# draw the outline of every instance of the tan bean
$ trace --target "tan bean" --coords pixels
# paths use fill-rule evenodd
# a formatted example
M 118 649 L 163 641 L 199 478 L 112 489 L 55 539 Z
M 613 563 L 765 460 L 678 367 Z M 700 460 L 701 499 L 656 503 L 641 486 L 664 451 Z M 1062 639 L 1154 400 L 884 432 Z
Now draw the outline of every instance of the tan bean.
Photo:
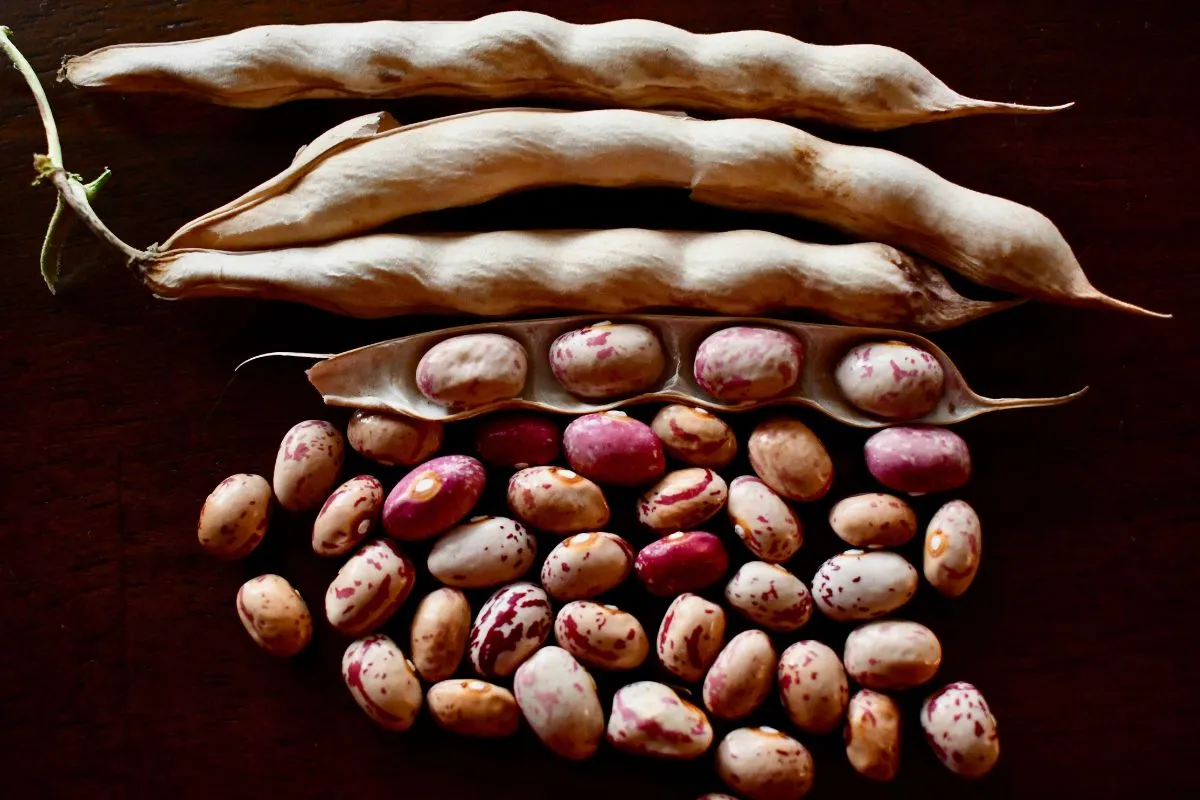
M 923 684 L 931 680 L 939 668 L 942 657 L 941 645 L 935 634 L 926 626 L 913 622 L 894 620 L 883 620 L 862 625 L 850 633 L 846 640 L 844 650 L 844 662 L 846 670 L 855 681 L 866 688 L 878 690 L 903 690 Z
M 558 647 L 549 646 L 540 650 L 518 668 L 514 677 L 514 693 L 522 714 L 541 741 L 556 754 L 572 760 L 586 759 L 594 754 L 604 733 L 604 717 L 593 679 L 568 652 Z
M 672 759 L 696 759 L 708 750 L 713 738 L 712 728 L 704 712 L 692 704 L 680 698 L 674 690 L 664 684 L 643 680 L 624 687 L 615 692 L 605 738 L 617 749 L 633 754 Z
M 638 518 L 641 523 L 660 535 L 692 529 L 716 515 L 726 503 L 728 491 L 725 481 L 713 470 L 702 468 L 691 468 L 670 472 L 642 496 L 638 505 Z
M 996 720 L 979 690 L 969 683 L 959 682 L 948 685 L 929 697 L 922 706 L 921 722 L 926 738 L 938 759 L 950 770 L 964 778 L 973 779 L 982 777 L 992 770 L 999 757 L 1000 750 Z
M 275 495 L 282 507 L 292 511 L 306 511 L 318 508 L 325 500 L 337 482 L 342 470 L 344 455 L 344 442 L 341 433 L 328 422 L 317 420 L 308 420 L 293 426 L 285 436 L 277 453 L 272 484 Z
M 899 498 L 881 493 L 868 493 L 848 497 L 836 503 L 829 513 L 829 523 L 834 532 L 844 541 L 856 548 L 897 547 L 906 543 L 915 535 L 917 528 L 916 514 L 908 504 Z
M 849 702 L 845 738 L 846 751 L 849 762 L 859 774 L 876 781 L 891 781 L 898 772 L 901 742 L 900 712 L 895 702 L 889 697 L 864 688 L 856 693 Z
M 423 702 L 422 688 L 413 667 L 396 644 L 388 636 L 377 634 L 353 642 L 346 650 L 342 662 L 343 679 L 357 703 L 370 718 L 384 728 L 394 731 L 406 731 L 415 721 Z
M 787 503 L 758 478 L 750 476 L 740 476 L 730 483 L 727 510 L 736 534 L 756 558 L 769 562 L 779 563 L 788 561 L 797 553 L 803 543 L 803 530 L 799 520 Z
M 724 421 L 702 408 L 673 404 L 664 407 L 656 414 L 651 424 L 651 428 L 661 441 L 666 454 L 690 466 L 719 469 L 728 465 L 737 453 L 737 440 L 732 430 Z
M 514 734 L 520 726 L 520 711 L 512 694 L 503 687 L 475 679 L 460 680 L 446 680 L 435 684 L 429 688 L 426 699 L 430 714 L 439 726 L 459 735 L 480 738 L 499 738 Z
M 610 510 L 602 492 L 596 484 L 571 470 L 541 466 L 521 470 L 510 478 L 507 493 L 508 508 L 521 520 L 532 527 L 551 533 L 564 534 L 593 530 L 603 527 L 609 520 Z
M 410 647 L 415 667 L 426 682 L 441 681 L 451 676 L 458 668 L 465 653 L 472 622 L 470 605 L 465 595 L 457 589 L 444 587 L 425 596 L 417 607 L 410 628 Z
M 347 431 L 347 439 L 352 449 L 367 458 L 386 466 L 404 465 L 409 466 L 426 460 L 442 446 L 444 425 L 440 422 L 423 420 L 379 412 L 357 409 L 351 417 Z
M 659 628 L 657 639 L 656 651 L 660 662 L 666 670 L 685 682 L 699 682 L 723 647 L 726 615 L 720 607 L 694 594 L 683 594 L 676 598 L 669 607 Z
M 328 588 L 325 599 L 326 616 L 331 625 L 343 634 L 356 637 L 370 632 L 382 625 L 398 610 L 410 593 L 415 580 L 415 566 L 393 541 L 378 538 L 361 547 L 341 568 Z
M 631 572 L 634 562 L 633 550 L 625 540 L 615 534 L 603 532 L 580 533 L 563 540 L 549 554 L 543 564 L 540 575 L 541 583 L 549 595 L 559 601 L 590 599 L 613 589 L 625 580 Z
M 716 768 L 719 777 L 729 786 L 751 800 L 798 800 L 808 794 L 813 784 L 813 760 L 808 750 L 799 742 L 772 727 L 739 728 L 727 734 L 717 749 Z
M 808 640 L 794 643 L 783 652 L 778 662 L 778 684 L 781 702 L 791 722 L 802 731 L 819 734 L 834 731 L 843 720 L 849 700 L 849 688 L 846 673 L 837 655 L 831 648 L 817 641 Z
M 428 556 L 427 567 L 432 576 L 446 585 L 464 588 L 488 588 L 515 581 L 531 568 L 537 556 L 537 541 L 520 523 L 508 518 L 483 516 L 475 518 L 446 532 L 434 544 Z
M 635 616 L 612 605 L 603 605 L 588 601 L 574 601 L 563 606 L 557 616 L 554 630 L 557 644 L 587 666 L 609 670 L 623 670 L 634 669 L 642 664 L 649 652 L 649 642 L 641 625 Z
M 237 611 L 244 627 L 256 644 L 272 655 L 287 657 L 295 655 L 307 646 L 312 636 L 312 621 L 306 604 L 298 592 L 283 578 L 277 575 L 267 574 L 251 579 L 241 586 L 237 595 Z
M 753 560 L 743 565 L 726 586 L 724 597 L 729 604 L 753 623 L 773 631 L 784 632 L 795 631 L 807 624 L 812 614 L 813 602 L 809 591 L 802 581 L 780 565 Z
M 812 501 L 822 498 L 832 486 L 834 470 L 829 454 L 817 436 L 799 420 L 783 416 L 775 416 L 757 425 L 751 433 L 748 443 L 748 450 L 751 466 L 764 483 L 778 494 L 791 500 Z
M 948 597 L 958 597 L 967 590 L 977 574 L 981 557 L 982 537 L 981 524 L 975 510 L 965 502 L 956 500 L 945 504 L 935 513 L 928 526 L 925 540 L 923 570 L 926 580 L 937 590 Z
M 197 533 L 201 548 L 218 558 L 237 559 L 246 556 L 258 546 L 265 534 L 270 521 L 273 499 L 271 487 L 262 476 L 250 474 L 234 474 L 223 480 L 207 497 L 200 512 Z
M 377 479 L 369 475 L 360 475 L 343 484 L 331 494 L 322 507 L 314 523 L 312 535 L 312 548 L 317 555 L 336 556 L 345 554 L 359 544 L 370 532 L 378 520 L 384 499 L 382 486 Z
M 703 698 L 705 706 L 714 716 L 727 720 L 739 719 L 747 716 L 759 707 L 770 693 L 774 685 L 777 662 L 775 650 L 769 637 L 760 630 L 747 630 L 734 637 L 722 650 L 707 673 L 703 685 Z

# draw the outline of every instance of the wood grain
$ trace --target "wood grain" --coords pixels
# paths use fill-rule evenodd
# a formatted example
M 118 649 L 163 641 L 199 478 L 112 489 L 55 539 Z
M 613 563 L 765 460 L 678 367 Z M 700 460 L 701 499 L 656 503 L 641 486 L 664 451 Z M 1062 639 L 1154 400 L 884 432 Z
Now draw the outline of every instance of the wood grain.
M 979 785 L 964 785 L 938 765 L 921 740 L 909 696 L 903 768 L 894 785 L 877 788 L 851 773 L 836 737 L 813 740 L 819 796 L 923 797 L 1188 796 L 1200 791 L 1193 755 L 1200 694 L 1194 681 L 1195 579 L 1200 572 L 1200 519 L 1195 498 L 1197 318 L 1188 293 L 1200 291 L 1192 237 L 1195 226 L 1197 18 L 1170 0 L 956 3 L 603 0 L 584 4 L 550 0 L 520 5 L 580 22 L 641 15 L 705 32 L 758 26 L 821 43 L 874 42 L 905 48 L 964 94 L 1032 103 L 1078 102 L 1071 112 L 1040 118 L 983 117 L 871 136 L 834 132 L 842 141 L 871 141 L 915 157 L 953 180 L 1035 206 L 1059 223 L 1098 288 L 1177 317 L 1167 322 L 1033 305 L 936 337 L 985 395 L 1059 394 L 1089 384 L 1092 392 L 1067 408 L 994 415 L 962 425 L 978 469 L 964 497 L 979 509 L 987 535 L 983 571 L 966 597 L 951 603 L 922 590 L 911 612 L 945 639 L 945 680 L 969 679 L 983 690 L 999 716 L 1003 753 L 998 769 Z M 66 256 L 72 280 L 52 298 L 37 275 L 37 254 L 52 193 L 30 187 L 30 155 L 45 146 L 31 100 L 15 72 L 0 73 L 0 251 L 5 255 L 6 289 L 0 295 L 0 356 L 3 360 L 0 597 L 0 751 L 7 785 L 50 797 L 370 796 L 535 798 L 688 798 L 720 789 L 710 766 L 647 763 L 610 752 L 582 765 L 555 760 L 527 732 L 506 743 L 467 743 L 436 730 L 427 718 L 405 737 L 377 731 L 355 707 L 337 672 L 344 640 L 320 624 L 312 650 L 290 663 L 272 660 L 251 646 L 232 611 L 236 587 L 255 573 L 275 570 L 293 579 L 317 611 L 335 566 L 308 553 L 308 519 L 279 516 L 262 551 L 241 565 L 203 558 L 193 536 L 199 503 L 230 471 L 269 471 L 280 435 L 300 418 L 346 416 L 323 409 L 296 362 L 263 362 L 229 382 L 235 363 L 269 349 L 336 350 L 449 322 L 415 318 L 363 324 L 292 306 L 245 301 L 163 303 L 150 298 L 97 243 L 77 231 Z M 91 177 L 107 164 L 116 172 L 97 207 L 118 234 L 143 247 L 278 170 L 301 144 L 337 121 L 383 106 L 407 121 L 468 106 L 439 100 L 304 103 L 253 113 L 162 98 L 89 95 L 51 83 L 69 168 Z M 379 3 L 190 2 L 6 0 L 2 18 L 49 85 L 61 56 L 112 43 L 210 35 L 260 23 L 397 18 L 470 18 L 515 4 L 455 0 Z M 789 221 L 702 208 L 673 192 L 542 191 L 422 220 L 429 227 L 672 226 L 712 229 L 758 224 L 787 234 L 810 230 Z M 865 434 L 816 421 L 836 460 L 838 497 L 870 487 L 859 454 Z M 809 540 L 794 566 L 806 580 L 836 547 L 821 503 L 802 509 Z M 619 594 L 655 629 L 662 609 L 629 590 Z M 845 629 L 817 622 L 810 632 L 839 648 Z M 927 520 L 937 500 L 922 499 L 917 506 Z M 388 629 L 404 638 L 405 615 Z

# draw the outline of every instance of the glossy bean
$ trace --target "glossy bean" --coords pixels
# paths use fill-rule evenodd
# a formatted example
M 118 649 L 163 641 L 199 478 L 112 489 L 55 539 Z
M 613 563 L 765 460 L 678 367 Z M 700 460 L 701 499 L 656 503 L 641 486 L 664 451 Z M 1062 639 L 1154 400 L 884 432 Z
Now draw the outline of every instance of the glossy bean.
M 980 520 L 973 508 L 963 501 L 956 500 L 943 505 L 934 515 L 927 528 L 924 548 L 923 571 L 927 581 L 938 591 L 949 597 L 958 597 L 968 589 L 978 572 L 981 557 L 982 535 Z
M 914 622 L 894 620 L 882 620 L 861 625 L 849 634 L 844 645 L 844 662 L 846 670 L 854 680 L 865 688 L 877 690 L 903 690 L 924 684 L 933 678 L 941 663 L 942 647 L 936 635 L 926 626 Z
M 840 390 L 849 402 L 863 411 L 888 419 L 907 420 L 923 416 L 937 406 L 943 394 L 944 374 L 941 364 L 928 352 L 903 341 L 865 343 L 852 348 L 839 362 L 834 372 L 834 378 Z
M 642 325 L 604 322 L 561 334 L 549 348 L 549 363 L 554 376 L 566 390 L 579 397 L 598 400 L 611 399 L 652 389 L 661 379 L 665 364 L 662 346 L 654 332 Z
M 433 459 L 418 466 L 404 476 L 388 495 L 383 511 L 383 523 L 388 535 L 403 541 L 415 541 L 429 538 L 449 529 L 469 514 L 481 497 L 486 481 L 486 473 L 482 464 L 472 457 L 451 455 Z
M 432 576 L 444 584 L 461 588 L 488 588 L 515 581 L 531 568 L 537 556 L 537 541 L 520 523 L 508 518 L 483 516 L 474 518 L 449 530 L 436 540 L 427 558 L 427 567 Z
M 520 712 L 515 699 L 509 691 L 503 687 L 475 679 L 457 679 L 438 682 L 428 689 L 426 700 L 430 715 L 439 726 L 458 735 L 479 738 L 497 738 L 509 736 L 516 732 L 520 723 Z
M 520 582 L 503 588 L 494 593 L 481 609 L 472 627 L 468 646 L 471 663 L 478 674 L 485 677 L 507 677 L 544 644 L 552 625 L 550 604 L 543 590 L 532 583 Z
M 658 480 L 666 468 L 661 443 L 650 427 L 619 410 L 579 416 L 567 426 L 563 435 L 563 449 L 569 465 L 578 473 L 602 485 L 625 486 L 638 486 Z
M 345 651 L 342 662 L 343 679 L 355 700 L 365 713 L 380 726 L 393 731 L 405 731 L 414 724 L 423 702 L 423 694 L 420 682 L 412 666 L 403 653 L 388 636 L 377 634 L 353 642 Z
M 312 534 L 312 549 L 319 556 L 338 556 L 347 553 L 359 544 L 372 530 L 379 517 L 384 498 L 382 486 L 377 479 L 369 475 L 360 475 L 344 483 L 331 494 L 322 507 L 314 522 Z
M 689 468 L 668 473 L 639 499 L 638 516 L 639 522 L 659 534 L 664 534 L 694 528 L 716 515 L 726 503 L 728 490 L 725 481 L 714 471 L 704 468 Z
M 705 677 L 702 692 L 705 707 L 716 717 L 727 720 L 742 719 L 757 709 L 771 692 L 775 682 L 777 663 L 776 651 L 769 637 L 760 630 L 747 630 L 732 638 L 719 654 Z
M 594 598 L 616 587 L 626 579 L 633 569 L 634 557 L 632 549 L 626 541 L 615 534 L 603 532 L 578 533 L 565 539 L 552 550 L 543 563 L 540 575 L 541 583 L 549 595 L 560 602 Z
M 804 361 L 803 346 L 799 339 L 784 331 L 761 327 L 735 326 L 718 331 L 702 341 L 696 352 L 693 375 L 701 389 L 717 399 L 736 402 L 762 400 L 777 397 L 790 391 L 800 379 Z
M 611 605 L 603 605 L 588 601 L 574 601 L 563 606 L 556 618 L 554 631 L 557 643 L 586 666 L 609 670 L 628 670 L 640 666 L 648 655 L 649 643 L 643 628 L 636 617 Z
M 787 716 L 795 726 L 804 732 L 818 734 L 828 733 L 836 729 L 844 717 L 849 699 L 849 687 L 846 673 L 836 653 L 826 645 L 816 641 L 807 640 L 794 643 L 783 652 L 778 663 L 778 686 L 780 698 Z
M 812 590 L 816 605 L 826 616 L 839 621 L 870 620 L 887 614 L 906 604 L 915 594 L 918 581 L 917 571 L 903 557 L 893 552 L 849 550 L 824 562 L 813 579 Z
M 306 604 L 300 595 L 283 577 L 273 574 L 257 576 L 243 584 L 238 591 L 236 605 L 239 617 L 246 631 L 258 646 L 270 654 L 289 658 L 304 649 L 310 641 L 312 633 L 312 620 Z
M 540 650 L 518 668 L 514 677 L 514 694 L 523 716 L 546 747 L 560 756 L 574 760 L 585 759 L 595 754 L 604 731 L 604 716 L 592 677 L 568 652 L 558 647 L 549 646 Z
M 964 440 L 956 434 L 943 428 L 925 427 L 893 427 L 881 431 L 869 437 L 864 448 L 866 463 L 871 475 L 883 485 L 893 490 L 915 495 L 953 490 L 965 484 L 970 476 L 972 467 L 969 450 Z
M 850 700 L 844 737 L 847 756 L 852 767 L 860 774 L 870 779 L 883 782 L 892 780 L 898 771 L 901 745 L 900 709 L 890 697 L 864 688 L 857 692 Z
M 251 474 L 235 474 L 224 479 L 207 497 L 201 509 L 197 530 L 198 542 L 204 551 L 219 558 L 232 560 L 244 557 L 254 550 L 262 540 L 268 527 L 272 511 L 273 499 L 271 487 L 263 477 Z
M 822 442 L 806 425 L 796 419 L 784 416 L 775 416 L 757 425 L 751 433 L 747 447 L 751 465 L 754 471 L 764 483 L 778 494 L 790 500 L 811 501 L 819 499 L 827 493 L 832 485 L 834 474 L 833 464 Z
M 683 594 L 676 598 L 669 607 L 659 628 L 656 643 L 656 653 L 663 667 L 681 680 L 691 683 L 700 681 L 722 648 L 724 642 L 725 614 L 720 607 L 694 594 Z
M 728 570 L 729 560 L 724 546 L 718 537 L 703 531 L 674 532 L 640 549 L 635 562 L 635 568 L 639 579 L 648 592 L 657 596 L 673 596 L 681 593 L 705 589 L 720 580 Z
M 667 455 L 692 467 L 724 468 L 733 460 L 738 448 L 736 437 L 729 425 L 713 414 L 703 408 L 672 404 L 664 407 L 657 413 L 651 424 L 652 431 L 658 436 Z
M 621 688 L 614 695 L 606 738 L 616 749 L 637 755 L 671 759 L 694 759 L 704 754 L 711 745 L 713 737 L 712 727 L 703 711 L 680 697 L 674 690 L 663 684 L 650 681 L 640 681 Z
M 834 505 L 829 514 L 829 523 L 834 532 L 844 541 L 856 548 L 897 547 L 906 543 L 915 535 L 917 528 L 916 514 L 906 502 L 891 495 L 879 493 L 866 493 L 845 498 Z
M 926 700 L 921 709 L 921 724 L 928 742 L 941 763 L 953 772 L 965 778 L 974 779 L 982 777 L 992 770 L 999 757 L 1000 748 L 996 721 L 980 691 L 969 683 L 959 682 L 945 686 Z
M 394 542 L 384 539 L 377 539 L 362 546 L 341 568 L 329 586 L 325 598 L 326 616 L 331 625 L 341 633 L 356 637 L 369 633 L 385 623 L 405 601 L 413 588 L 416 572 L 413 564 Z
M 329 423 L 321 420 L 307 420 L 292 427 L 284 437 L 277 454 L 272 483 L 275 495 L 282 507 L 291 511 L 309 511 L 319 507 L 336 484 L 342 469 L 344 457 L 344 442 L 341 433 Z
M 799 550 L 803 543 L 803 531 L 800 521 L 787 503 L 760 479 L 750 476 L 741 476 L 730 482 L 727 509 L 736 534 L 756 558 L 767 562 L 780 563 L 790 560 Z
M 739 728 L 726 735 L 717 749 L 716 768 L 719 777 L 731 788 L 750 800 L 800 800 L 811 790 L 814 776 L 814 765 L 810 753 L 801 743 L 772 727 Z
M 416 385 L 423 395 L 433 402 L 451 409 L 470 408 L 518 396 L 524 388 L 528 366 L 527 355 L 521 345 L 510 337 L 491 333 L 458 335 L 444 340 L 429 349 L 421 358 L 416 369 Z
M 548 417 L 524 412 L 515 412 L 486 417 L 475 430 L 475 448 L 482 460 L 492 466 L 514 469 L 524 469 L 528 467 L 551 464 L 559 455 L 561 434 L 558 425 Z
M 600 529 L 609 521 L 610 511 L 602 491 L 595 483 L 571 470 L 555 467 L 538 466 L 522 470 L 513 475 L 508 485 L 507 496 L 508 507 L 520 520 L 536 529 L 557 534 L 566 534 Z
M 470 605 L 465 595 L 458 589 L 443 587 L 425 596 L 417 607 L 410 626 L 410 648 L 414 665 L 423 679 L 428 682 L 440 681 L 450 677 L 458 668 L 465 653 L 472 623 Z
M 791 632 L 803 627 L 811 618 L 813 603 L 809 590 L 800 579 L 780 565 L 757 561 L 745 563 L 727 584 L 724 594 L 726 601 L 741 614 L 755 624 L 776 632 Z
M 388 413 L 358 409 L 353 414 L 348 425 L 347 438 L 351 448 L 363 456 L 385 466 L 412 465 L 427 459 L 442 446 L 444 427 L 441 422 L 424 420 Z

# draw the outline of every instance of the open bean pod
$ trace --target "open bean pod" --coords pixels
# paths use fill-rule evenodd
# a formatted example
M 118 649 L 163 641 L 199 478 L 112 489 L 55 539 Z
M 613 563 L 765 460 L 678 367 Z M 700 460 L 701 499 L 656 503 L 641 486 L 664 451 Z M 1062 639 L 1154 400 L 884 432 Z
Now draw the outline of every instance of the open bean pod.
M 1081 395 L 1086 389 L 1062 397 L 994 399 L 975 394 L 948 356 L 931 341 L 915 334 L 876 328 L 836 326 L 754 318 L 633 315 L 617 317 L 579 316 L 470 325 L 418 334 L 374 344 L 329 357 L 309 369 L 308 378 L 329 405 L 385 411 L 428 420 L 454 421 L 504 409 L 531 409 L 564 414 L 583 414 L 649 402 L 685 403 L 714 411 L 737 412 L 768 406 L 799 406 L 813 408 L 847 425 L 873 429 L 900 421 L 919 424 L 950 425 L 993 410 L 1065 404 Z M 663 366 L 657 379 L 640 390 L 619 397 L 587 398 L 568 392 L 551 366 L 552 347 L 561 335 L 587 328 L 597 333 L 623 325 L 640 325 L 652 332 L 662 350 Z M 693 368 L 702 343 L 713 334 L 728 328 L 768 328 L 792 336 L 800 345 L 792 366 L 799 368 L 790 385 L 773 397 L 750 399 L 721 399 L 702 388 Z M 931 398 L 932 408 L 918 416 L 889 418 L 870 413 L 850 401 L 837 382 L 838 367 L 854 348 L 871 343 L 903 343 L 931 356 L 942 372 L 940 397 Z M 428 394 L 429 382 L 419 382 L 417 373 L 429 371 L 431 361 L 422 359 L 437 345 L 460 336 L 499 333 L 523 349 L 528 372 L 522 367 L 523 384 L 507 384 L 518 390 L 507 396 L 465 405 L 434 401 Z M 487 361 L 455 368 L 469 371 L 487 367 Z

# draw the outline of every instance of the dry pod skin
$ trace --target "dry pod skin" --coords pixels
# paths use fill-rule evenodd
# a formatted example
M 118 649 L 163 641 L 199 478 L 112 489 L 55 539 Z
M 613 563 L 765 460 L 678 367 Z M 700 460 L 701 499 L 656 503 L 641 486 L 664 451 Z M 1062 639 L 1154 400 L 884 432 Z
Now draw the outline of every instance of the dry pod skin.
M 800 379 L 804 361 L 803 344 L 791 334 L 771 328 L 737 326 L 718 331 L 705 339 L 697 349 L 693 368 L 695 381 L 707 394 L 724 401 L 739 402 L 771 399 L 789 392 Z
M 667 455 L 690 466 L 719 469 L 728 465 L 737 453 L 737 442 L 733 430 L 723 421 L 703 408 L 674 404 L 663 407 L 656 415 L 651 424 L 651 430 L 658 436 Z
M 642 325 L 604 322 L 562 334 L 551 345 L 548 356 L 550 367 L 556 379 L 565 389 L 578 397 L 603 400 L 648 391 L 660 381 L 665 365 L 665 359 L 661 344 L 653 331 Z
M 756 558 L 769 562 L 780 563 L 790 560 L 798 551 L 803 543 L 803 533 L 801 523 L 787 503 L 758 478 L 741 475 L 729 484 L 727 510 L 736 534 Z
M 625 540 L 615 534 L 603 532 L 578 533 L 560 542 L 551 552 L 543 563 L 540 575 L 541 583 L 549 595 L 559 601 L 581 600 L 596 597 L 614 588 L 624 581 L 633 569 L 634 555 L 631 547 Z
M 393 541 L 378 539 L 363 546 L 343 565 L 328 588 L 325 599 L 326 616 L 331 625 L 341 633 L 351 636 L 360 636 L 379 628 L 394 614 L 407 598 L 413 587 L 416 576 L 414 566 Z
M 324 502 L 340 476 L 344 458 L 344 444 L 342 434 L 327 421 L 309 420 L 294 425 L 285 436 L 277 453 L 272 483 L 275 495 L 282 507 L 291 511 L 306 511 L 316 509 Z
M 922 706 L 921 722 L 926 738 L 937 757 L 949 769 L 962 777 L 972 779 L 983 777 L 993 768 L 999 757 L 1000 750 L 996 720 L 979 690 L 969 683 L 959 682 L 948 685 L 929 697 Z
M 844 735 L 847 757 L 851 765 L 859 774 L 876 781 L 891 781 L 898 772 L 901 742 L 900 712 L 895 702 L 889 697 L 864 688 L 850 698 Z
M 597 749 L 604 730 L 604 717 L 593 679 L 568 652 L 558 647 L 549 646 L 540 650 L 518 668 L 514 680 L 514 693 L 522 714 L 540 740 L 553 752 L 568 759 L 579 760 L 592 756 Z
M 610 510 L 602 492 L 596 484 L 573 471 L 556 467 L 533 467 L 517 472 L 510 480 L 507 491 L 508 508 L 521 520 L 536 529 L 557 534 L 566 534 L 602 528 L 609 520 Z
M 538 415 L 518 412 L 489 417 L 479 424 L 475 432 L 475 448 L 483 462 L 493 466 L 515 469 L 523 469 L 534 466 L 551 464 L 558 457 L 561 434 L 558 426 L 552 419 Z
M 575 471 L 602 485 L 635 486 L 651 483 L 659 478 L 665 470 L 665 461 L 661 443 L 650 427 L 620 411 L 608 411 L 582 416 L 572 421 L 566 428 L 563 435 L 563 449 L 569 464 Z
M 401 479 L 388 495 L 383 511 L 383 525 L 389 535 L 403 541 L 415 541 L 430 538 L 448 529 L 467 516 L 479 500 L 486 482 L 486 471 L 479 461 L 468 456 L 451 455 L 433 459 L 415 468 Z
M 649 643 L 643 628 L 635 616 L 614 606 L 585 601 L 576 601 L 564 605 L 557 616 L 554 628 L 557 644 L 587 666 L 609 670 L 623 670 L 634 669 L 642 664 L 649 652 Z
M 314 523 L 312 535 L 312 548 L 317 555 L 328 556 L 342 555 L 353 549 L 369 534 L 379 517 L 384 498 L 382 486 L 377 479 L 369 475 L 360 475 L 346 482 L 332 493 L 321 508 Z
M 725 613 L 720 607 L 694 594 L 683 594 L 676 598 L 669 607 L 660 626 L 657 637 L 656 653 L 663 667 L 681 680 L 691 683 L 700 681 L 724 645 Z
M 357 409 L 351 417 L 347 431 L 347 439 L 352 449 L 361 455 L 385 466 L 413 465 L 426 459 L 441 447 L 443 439 L 443 425 L 439 422 L 418 419 L 380 412 Z
M 550 604 L 544 591 L 532 583 L 520 582 L 500 589 L 491 596 L 479 613 L 471 630 L 469 645 L 469 657 L 476 672 L 484 677 L 503 678 L 511 674 L 544 643 L 550 631 L 552 623 Z
M 200 513 L 197 532 L 200 547 L 210 554 L 225 559 L 237 559 L 246 556 L 258 546 L 266 532 L 270 520 L 273 498 L 271 487 L 263 477 L 251 474 L 234 474 L 225 479 L 207 496 Z
M 633 754 L 672 759 L 692 759 L 703 755 L 711 745 L 713 733 L 710 723 L 702 710 L 679 697 L 676 692 L 664 684 L 648 681 L 641 681 L 623 687 L 614 694 L 606 738 L 616 749 Z
M 756 426 L 750 435 L 747 448 L 752 469 L 766 485 L 778 494 L 788 499 L 800 501 L 812 501 L 822 498 L 832 486 L 834 469 L 829 454 L 820 440 L 809 428 L 797 419 L 777 415 Z
M 965 484 L 971 475 L 971 461 L 968 448 L 964 440 L 953 432 L 939 428 L 923 427 L 893 427 L 876 433 L 867 440 L 864 449 L 867 467 L 873 477 L 889 489 L 914 495 L 953 490 Z
M 791 632 L 803 627 L 811 617 L 813 606 L 812 598 L 803 581 L 781 566 L 758 561 L 743 564 L 725 587 L 724 597 L 732 607 L 756 625 L 778 632 Z
M 834 505 L 829 514 L 829 525 L 839 538 L 856 548 L 897 547 L 906 543 L 915 535 L 917 528 L 917 516 L 907 503 L 896 497 L 881 493 L 866 493 L 845 498 Z
M 981 526 L 978 516 L 972 507 L 963 501 L 955 500 L 944 505 L 933 515 L 926 532 L 924 551 L 923 571 L 927 581 L 938 591 L 949 597 L 957 597 L 964 593 L 973 581 L 978 570 L 981 556 L 982 538 Z
M 306 604 L 298 592 L 283 578 L 277 575 L 267 574 L 251 579 L 241 586 L 237 595 L 237 612 L 246 631 L 258 646 L 272 655 L 290 657 L 301 651 L 309 643 L 312 633 L 312 620 Z
M 342 662 L 343 679 L 355 700 L 365 713 L 380 726 L 393 731 L 405 731 L 412 726 L 422 706 L 423 694 L 419 679 L 401 650 L 388 636 L 374 635 L 353 642 L 345 652 Z
M 518 396 L 524 389 L 528 365 L 526 353 L 519 343 L 508 337 L 496 334 L 483 333 L 457 336 L 441 341 L 426 352 L 417 365 L 416 383 L 421 393 L 431 401 L 448 408 L 468 408 Z
M 462 588 L 488 588 L 515 581 L 531 568 L 537 556 L 537 540 L 519 523 L 509 518 L 484 516 L 475 518 L 448 531 L 436 540 L 427 558 L 427 567 L 432 576 L 446 585 Z
M 717 749 L 716 768 L 719 777 L 732 789 L 749 800 L 799 800 L 807 795 L 813 785 L 814 767 L 810 753 L 801 743 L 772 727 L 739 728 L 727 734 Z
M 776 653 L 769 637 L 760 630 L 747 630 L 732 638 L 722 650 L 705 677 L 702 692 L 705 707 L 716 717 L 727 720 L 739 719 L 747 716 L 759 707 L 774 687 L 777 663 Z
M 724 480 L 714 471 L 704 468 L 691 468 L 670 472 L 639 499 L 638 516 L 639 522 L 659 534 L 664 534 L 696 527 L 716 515 L 726 503 L 728 490 Z
M 941 365 L 930 353 L 903 342 L 873 342 L 857 346 L 848 352 L 838 364 L 834 374 L 837 385 L 848 401 L 863 411 L 890 419 L 907 420 L 921 417 L 937 406 L 943 395 L 944 375 Z
M 457 589 L 445 587 L 434 591 L 424 597 L 417 608 L 410 626 L 410 647 L 414 664 L 421 677 L 428 682 L 444 680 L 456 672 L 465 653 L 472 623 L 470 605 L 465 595 Z
M 933 678 L 941 664 L 942 650 L 939 640 L 929 628 L 918 623 L 905 621 L 883 620 L 862 625 L 849 634 L 845 642 L 844 653 L 845 669 L 856 682 L 867 689 L 882 690 L 903 690 L 924 684 Z
M 512 735 L 518 730 L 520 722 L 520 711 L 512 694 L 505 688 L 475 679 L 444 680 L 431 686 L 427 693 L 426 702 L 432 717 L 439 726 L 459 735 L 478 738 L 498 738 Z
M 790 721 L 801 731 L 818 734 L 831 732 L 839 726 L 845 714 L 849 700 L 849 688 L 846 672 L 836 653 L 829 647 L 817 641 L 805 640 L 791 645 L 781 654 L 778 665 L 778 686 L 780 699 Z
M 727 552 L 718 537 L 704 531 L 690 531 L 673 533 L 647 545 L 639 551 L 635 563 L 638 578 L 650 594 L 666 597 L 704 589 L 716 583 L 725 575 L 729 564 Z
M 899 608 L 909 601 L 916 592 L 918 580 L 917 571 L 903 557 L 893 552 L 850 550 L 831 558 L 822 564 L 811 583 L 816 606 L 827 616 L 838 621 L 870 620 L 884 615 Z

